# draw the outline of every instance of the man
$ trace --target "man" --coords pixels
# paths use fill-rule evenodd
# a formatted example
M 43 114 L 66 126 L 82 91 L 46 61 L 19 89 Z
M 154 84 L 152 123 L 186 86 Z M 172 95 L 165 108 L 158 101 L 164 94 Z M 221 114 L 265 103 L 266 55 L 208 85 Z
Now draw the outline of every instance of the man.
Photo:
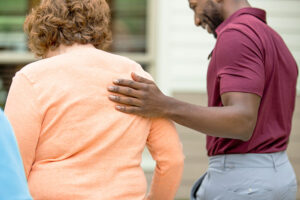
M 21 158 L 16 140 L 11 127 L 2 110 L 0 110 L 0 199 L 7 200 L 32 200 L 31 196 L 30 196 L 25 175 L 24 170 L 23 164 Z
M 121 79 L 114 81 L 114 86 L 110 86 L 108 90 L 116 94 L 109 95 L 110 100 L 118 103 L 116 109 L 125 113 L 135 114 L 147 117 L 167 117 L 182 125 L 194 129 L 207 135 L 207 148 L 209 159 L 209 167 L 206 174 L 197 181 L 192 190 L 191 199 L 244 199 L 296 199 L 297 184 L 294 172 L 285 152 L 287 146 L 291 128 L 292 115 L 294 110 L 298 70 L 296 62 L 280 36 L 266 24 L 266 15 L 265 11 L 251 7 L 247 0 L 189 0 L 190 8 L 195 12 L 195 25 L 201 26 L 214 35 L 217 39 L 215 47 L 212 53 L 207 75 L 208 108 L 186 103 L 164 95 L 153 82 L 137 75 L 132 73 L 133 81 Z

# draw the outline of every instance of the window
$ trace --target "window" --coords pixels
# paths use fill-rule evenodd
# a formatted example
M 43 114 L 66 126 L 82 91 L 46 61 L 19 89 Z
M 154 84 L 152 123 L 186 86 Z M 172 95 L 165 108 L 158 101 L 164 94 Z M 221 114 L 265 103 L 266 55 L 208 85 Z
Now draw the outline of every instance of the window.
M 28 9 L 28 5 L 26 1 L 22 0 L 10 0 L 8 1 L 0 1 L 0 50 L 4 50 L 25 51 L 26 49 L 26 40 L 23 31 L 23 25 L 25 17 L 25 15 Z
M 23 52 L 27 50 L 26 44 L 26 40 L 25 36 L 23 32 L 23 25 L 26 13 L 28 9 L 28 2 L 23 0 L 10 0 L 8 1 L 0 1 L 0 50 L 2 54 L 6 54 L 2 52 Z M 11 83 L 11 79 L 18 67 L 14 66 L 7 65 L 6 61 L 7 60 L 0 56 L 0 106 L 3 107 L 6 99 L 8 89 Z M 15 59 L 13 55 L 10 59 L 12 60 Z
M 112 21 L 113 42 L 111 47 L 111 51 L 128 57 L 140 63 L 145 70 L 153 74 L 153 70 L 154 58 L 153 54 L 154 44 L 154 12 L 154 8 L 155 0 L 108 0 L 111 9 Z
M 109 3 L 111 8 L 112 22 L 113 41 L 112 46 L 112 51 L 117 52 L 141 52 L 146 53 L 146 31 L 147 25 L 146 27 L 147 13 L 147 0 L 130 0 L 130 2 L 125 0 L 110 0 Z

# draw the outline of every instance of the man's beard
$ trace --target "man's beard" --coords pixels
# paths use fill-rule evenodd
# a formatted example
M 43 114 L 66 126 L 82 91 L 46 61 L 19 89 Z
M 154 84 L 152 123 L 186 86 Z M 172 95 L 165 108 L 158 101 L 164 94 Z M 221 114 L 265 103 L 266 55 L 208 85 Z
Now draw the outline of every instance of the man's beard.
M 219 25 L 224 21 L 224 19 L 214 3 L 210 0 L 208 0 L 203 11 L 204 21 L 210 28 L 211 29 L 213 34 L 215 38 L 217 37 L 216 30 Z

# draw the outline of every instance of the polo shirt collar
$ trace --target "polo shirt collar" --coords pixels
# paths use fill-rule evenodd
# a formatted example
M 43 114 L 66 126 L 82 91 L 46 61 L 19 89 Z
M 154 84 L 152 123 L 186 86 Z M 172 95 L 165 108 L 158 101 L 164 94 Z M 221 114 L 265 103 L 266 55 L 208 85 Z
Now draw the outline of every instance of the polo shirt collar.
M 228 18 L 221 23 L 217 28 L 216 31 L 217 35 L 229 24 L 237 17 L 242 15 L 247 14 L 252 15 L 259 19 L 265 23 L 267 23 L 266 20 L 266 12 L 264 10 L 256 8 L 248 7 L 247 7 L 239 10 L 234 13 Z

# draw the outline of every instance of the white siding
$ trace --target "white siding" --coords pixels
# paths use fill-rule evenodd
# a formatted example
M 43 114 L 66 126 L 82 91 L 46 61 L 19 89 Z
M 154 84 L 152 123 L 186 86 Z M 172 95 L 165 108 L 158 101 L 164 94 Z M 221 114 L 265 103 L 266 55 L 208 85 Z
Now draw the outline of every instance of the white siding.
M 175 91 L 206 92 L 206 74 L 208 63 L 207 56 L 213 48 L 215 40 L 211 35 L 207 34 L 205 30 L 194 25 L 193 16 L 193 12 L 189 8 L 187 0 L 158 0 L 158 23 L 157 36 L 158 34 L 156 79 L 158 84 L 165 93 L 171 94 Z M 267 11 L 267 20 L 270 26 L 274 28 L 283 38 L 286 42 L 296 59 L 298 64 L 300 63 L 300 0 L 250 0 L 251 6 L 262 8 Z M 300 81 L 298 81 L 298 91 L 300 88 Z
M 171 93 L 174 91 L 198 91 L 200 90 L 205 91 L 206 85 L 205 83 L 207 66 L 208 62 L 207 57 L 214 45 L 214 41 L 213 36 L 206 34 L 202 29 L 195 27 L 193 19 L 193 12 L 189 9 L 188 0 L 158 0 L 158 42 L 156 79 L 158 84 L 165 93 Z

